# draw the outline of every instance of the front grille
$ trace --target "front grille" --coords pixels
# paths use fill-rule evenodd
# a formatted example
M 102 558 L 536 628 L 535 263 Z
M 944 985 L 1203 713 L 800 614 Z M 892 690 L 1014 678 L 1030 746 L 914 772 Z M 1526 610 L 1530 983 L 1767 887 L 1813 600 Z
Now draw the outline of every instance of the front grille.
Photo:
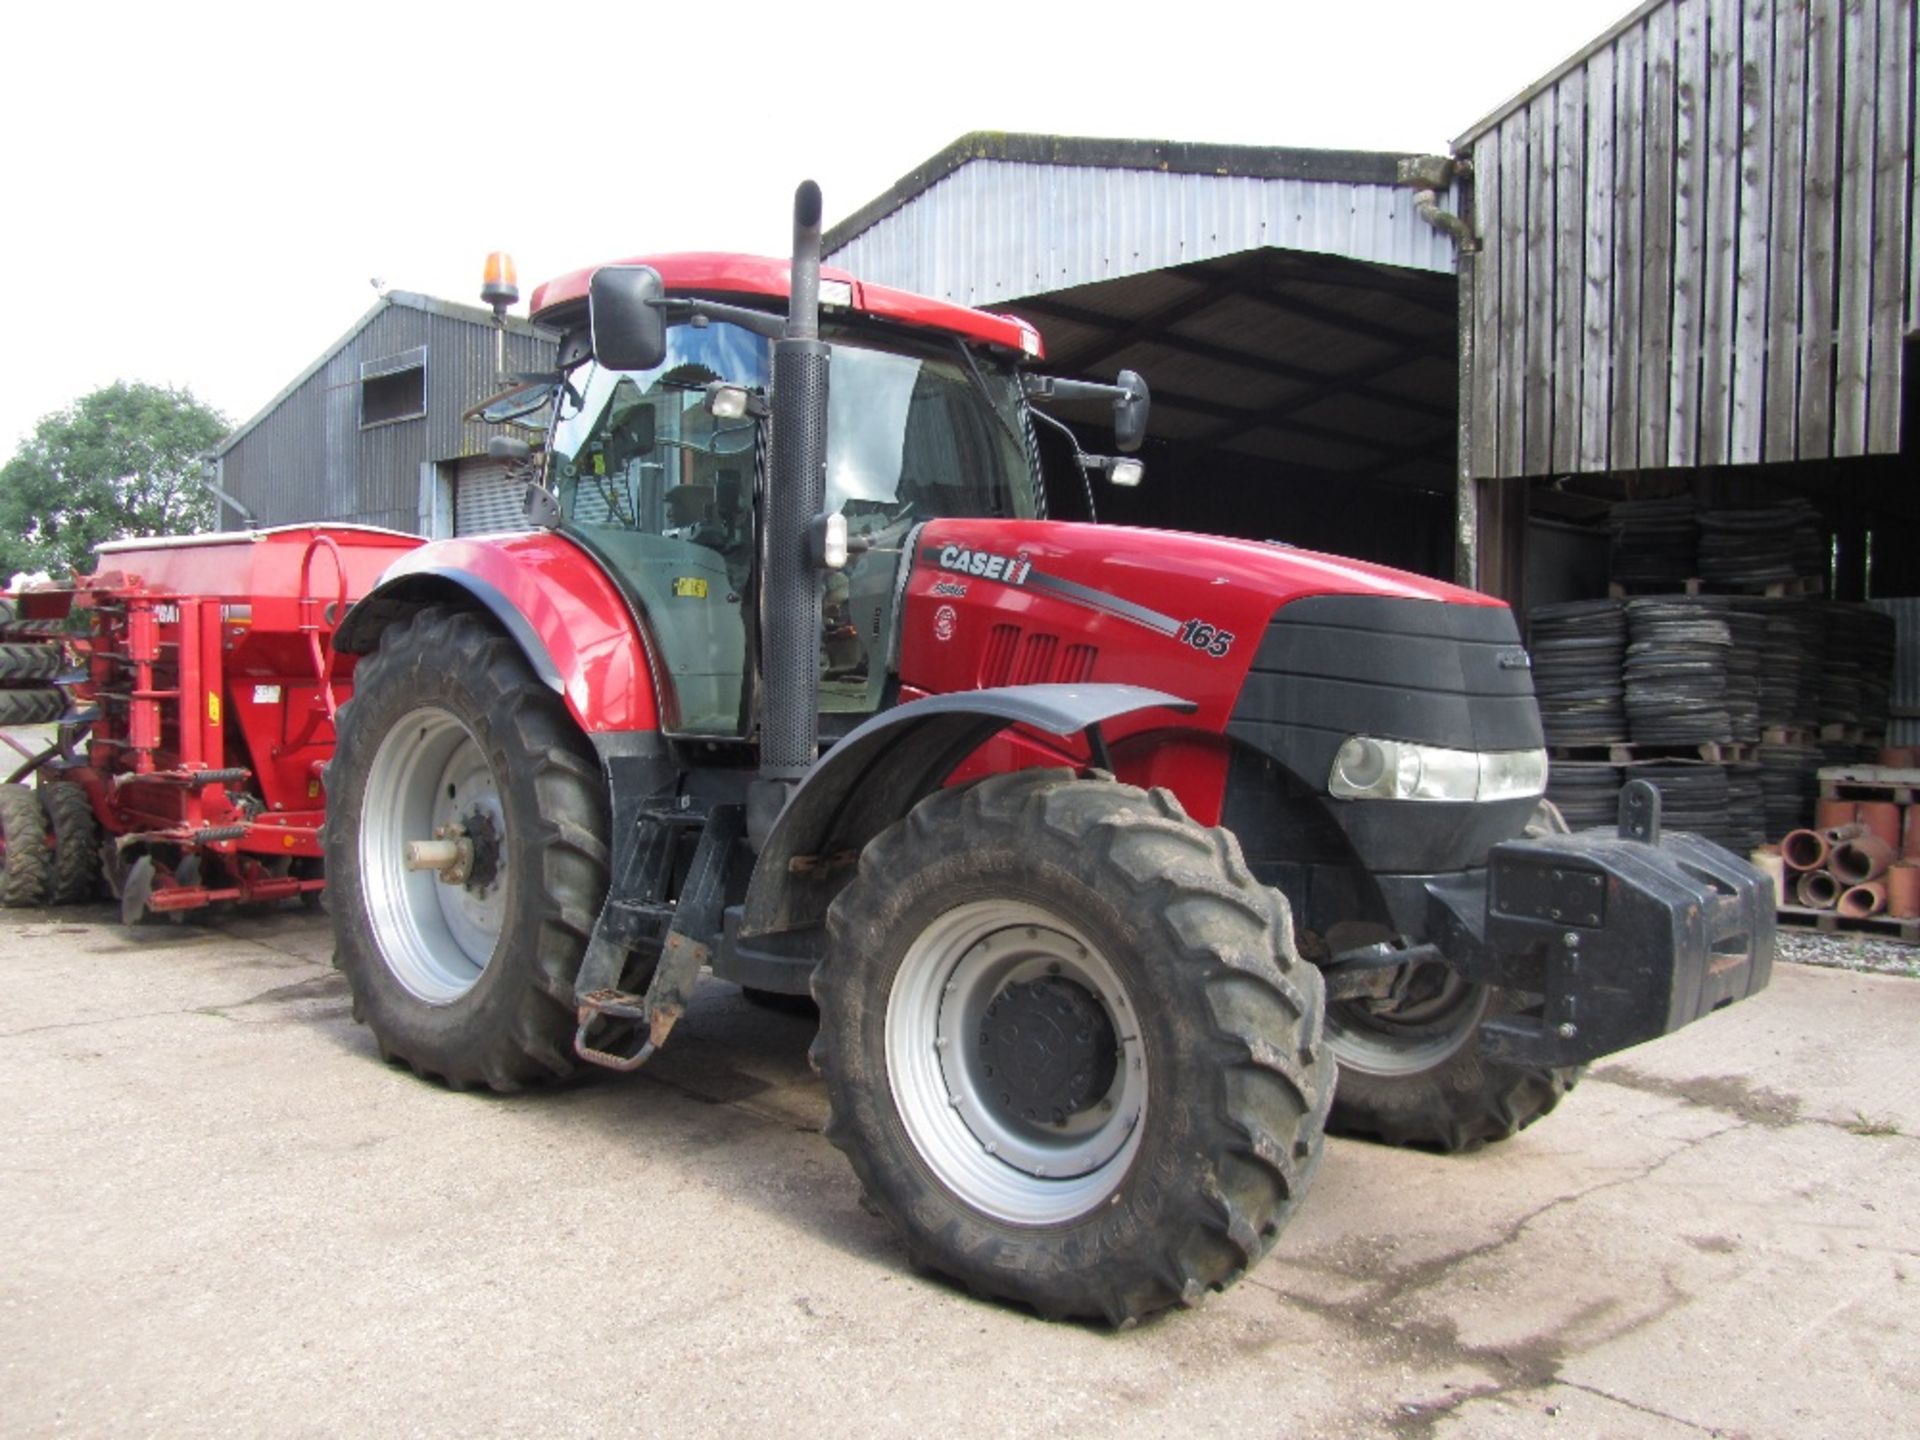
M 1491 844 L 1519 833 L 1536 802 L 1532 798 L 1487 804 L 1332 800 L 1325 787 L 1335 753 L 1346 738 L 1358 734 L 1474 751 L 1530 750 L 1544 745 L 1530 674 L 1512 614 L 1508 609 L 1371 596 L 1319 596 L 1296 601 L 1279 609 L 1264 635 L 1228 724 L 1228 734 L 1265 753 L 1321 799 L 1366 869 L 1375 872 L 1447 871 L 1481 863 Z

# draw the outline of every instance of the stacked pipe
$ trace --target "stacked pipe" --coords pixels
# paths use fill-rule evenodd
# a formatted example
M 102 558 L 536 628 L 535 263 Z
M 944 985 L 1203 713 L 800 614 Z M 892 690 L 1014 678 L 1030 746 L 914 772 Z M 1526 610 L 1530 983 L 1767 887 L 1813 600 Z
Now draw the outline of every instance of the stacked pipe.
M 1900 919 L 1920 919 L 1920 858 L 1902 859 L 1902 822 L 1899 806 L 1878 803 L 1822 802 L 1823 817 L 1836 823 L 1795 830 L 1784 836 L 1780 848 L 1784 872 L 1785 901 L 1812 910 L 1831 910 L 1845 918 L 1861 919 L 1887 912 Z M 1920 838 L 1920 824 L 1915 824 L 1916 838 Z

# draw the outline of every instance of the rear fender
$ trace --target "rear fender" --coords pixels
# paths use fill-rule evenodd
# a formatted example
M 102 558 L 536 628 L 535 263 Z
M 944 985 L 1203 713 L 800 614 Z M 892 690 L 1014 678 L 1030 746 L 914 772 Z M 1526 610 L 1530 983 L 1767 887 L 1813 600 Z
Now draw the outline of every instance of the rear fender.
M 653 668 L 640 630 L 619 590 L 590 555 L 559 533 L 537 532 L 496 537 L 435 541 L 408 553 L 385 572 L 377 586 L 351 608 L 335 636 L 335 649 L 360 655 L 374 649 L 384 628 L 419 606 L 434 603 L 466 604 L 488 612 L 525 653 L 537 676 L 561 696 L 585 733 L 658 730 L 659 710 Z
M 1064 737 L 1115 718 L 1158 707 L 1189 714 L 1194 702 L 1140 686 L 1048 684 L 956 692 L 911 702 L 874 716 L 838 742 L 810 771 L 768 832 L 747 892 L 739 932 L 745 938 L 820 924 L 834 895 L 851 878 L 853 861 L 871 840 L 941 786 L 965 760 L 1002 729 L 1017 724 Z

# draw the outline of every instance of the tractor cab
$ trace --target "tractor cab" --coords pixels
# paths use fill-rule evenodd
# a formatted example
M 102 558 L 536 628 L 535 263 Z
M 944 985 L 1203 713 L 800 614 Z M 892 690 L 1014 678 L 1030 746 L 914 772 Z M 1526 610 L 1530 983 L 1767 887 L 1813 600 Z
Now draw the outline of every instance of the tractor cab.
M 737 323 L 687 321 L 666 327 L 663 357 L 645 370 L 619 370 L 587 358 L 566 372 L 549 429 L 545 481 L 557 504 L 559 527 L 587 548 L 622 582 L 646 621 L 678 705 L 668 727 L 688 736 L 738 737 L 752 729 L 748 691 L 768 413 L 771 343 Z M 1034 518 L 1042 502 L 1016 374 L 1005 356 L 952 335 L 922 335 L 845 323 L 823 327 L 832 347 L 826 468 L 826 513 L 842 517 L 850 543 L 847 564 L 825 576 L 819 659 L 822 709 L 827 715 L 869 715 L 883 705 L 888 656 L 897 625 L 897 581 L 909 538 L 922 523 L 935 518 Z M 725 413 L 742 391 L 750 398 L 737 416 Z
M 783 299 L 785 267 L 733 257 L 670 257 L 646 262 L 671 290 L 709 290 L 727 300 L 693 302 L 664 325 L 655 364 L 620 370 L 593 351 L 593 315 L 580 301 L 580 280 L 560 280 L 533 298 L 537 316 L 564 329 L 560 371 L 553 385 L 543 482 L 553 497 L 557 526 L 602 562 L 644 620 L 664 679 L 666 731 L 723 740 L 753 734 L 753 651 L 764 591 L 759 582 L 775 328 L 781 317 L 732 301 Z M 836 733 L 888 704 L 889 659 L 899 640 L 900 588 L 913 534 L 929 519 L 1023 520 L 1044 514 L 1044 499 L 1016 361 L 1040 348 L 1026 325 L 916 300 L 916 314 L 898 315 L 848 282 L 829 282 L 820 335 L 830 348 L 825 512 L 846 526 L 848 560 L 824 571 L 818 669 L 823 730 Z

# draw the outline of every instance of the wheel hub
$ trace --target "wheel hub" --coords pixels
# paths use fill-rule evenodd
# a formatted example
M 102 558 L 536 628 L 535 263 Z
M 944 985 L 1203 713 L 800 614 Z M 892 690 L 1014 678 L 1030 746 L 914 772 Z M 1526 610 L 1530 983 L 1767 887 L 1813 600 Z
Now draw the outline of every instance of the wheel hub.
M 483 895 L 499 878 L 501 851 L 500 832 L 489 811 L 476 806 L 460 821 L 460 828 L 472 848 L 472 856 L 464 882 L 466 888 Z
M 899 1114 L 920 1153 L 948 1187 L 976 1208 L 1013 1224 L 1050 1224 L 1084 1212 L 1114 1192 L 1139 1146 L 1148 1098 L 1141 1026 L 1115 967 L 1075 928 L 1036 905 L 1004 900 L 965 902 L 936 919 L 911 944 L 896 978 L 887 1011 L 888 1074 Z
M 487 755 L 464 721 L 441 706 L 425 705 L 402 716 L 380 741 L 368 773 L 358 841 L 360 863 L 367 891 L 367 915 L 383 960 L 403 988 L 428 1005 L 449 1005 L 471 990 L 491 960 L 506 923 L 511 877 L 503 846 L 505 828 L 499 784 Z
M 978 1029 L 979 1059 L 988 1097 L 1011 1119 L 1059 1126 L 1098 1103 L 1113 1085 L 1119 1049 L 1113 1027 L 1101 1004 L 1082 986 L 1061 976 L 1049 975 L 1005 987 L 988 1003 Z

